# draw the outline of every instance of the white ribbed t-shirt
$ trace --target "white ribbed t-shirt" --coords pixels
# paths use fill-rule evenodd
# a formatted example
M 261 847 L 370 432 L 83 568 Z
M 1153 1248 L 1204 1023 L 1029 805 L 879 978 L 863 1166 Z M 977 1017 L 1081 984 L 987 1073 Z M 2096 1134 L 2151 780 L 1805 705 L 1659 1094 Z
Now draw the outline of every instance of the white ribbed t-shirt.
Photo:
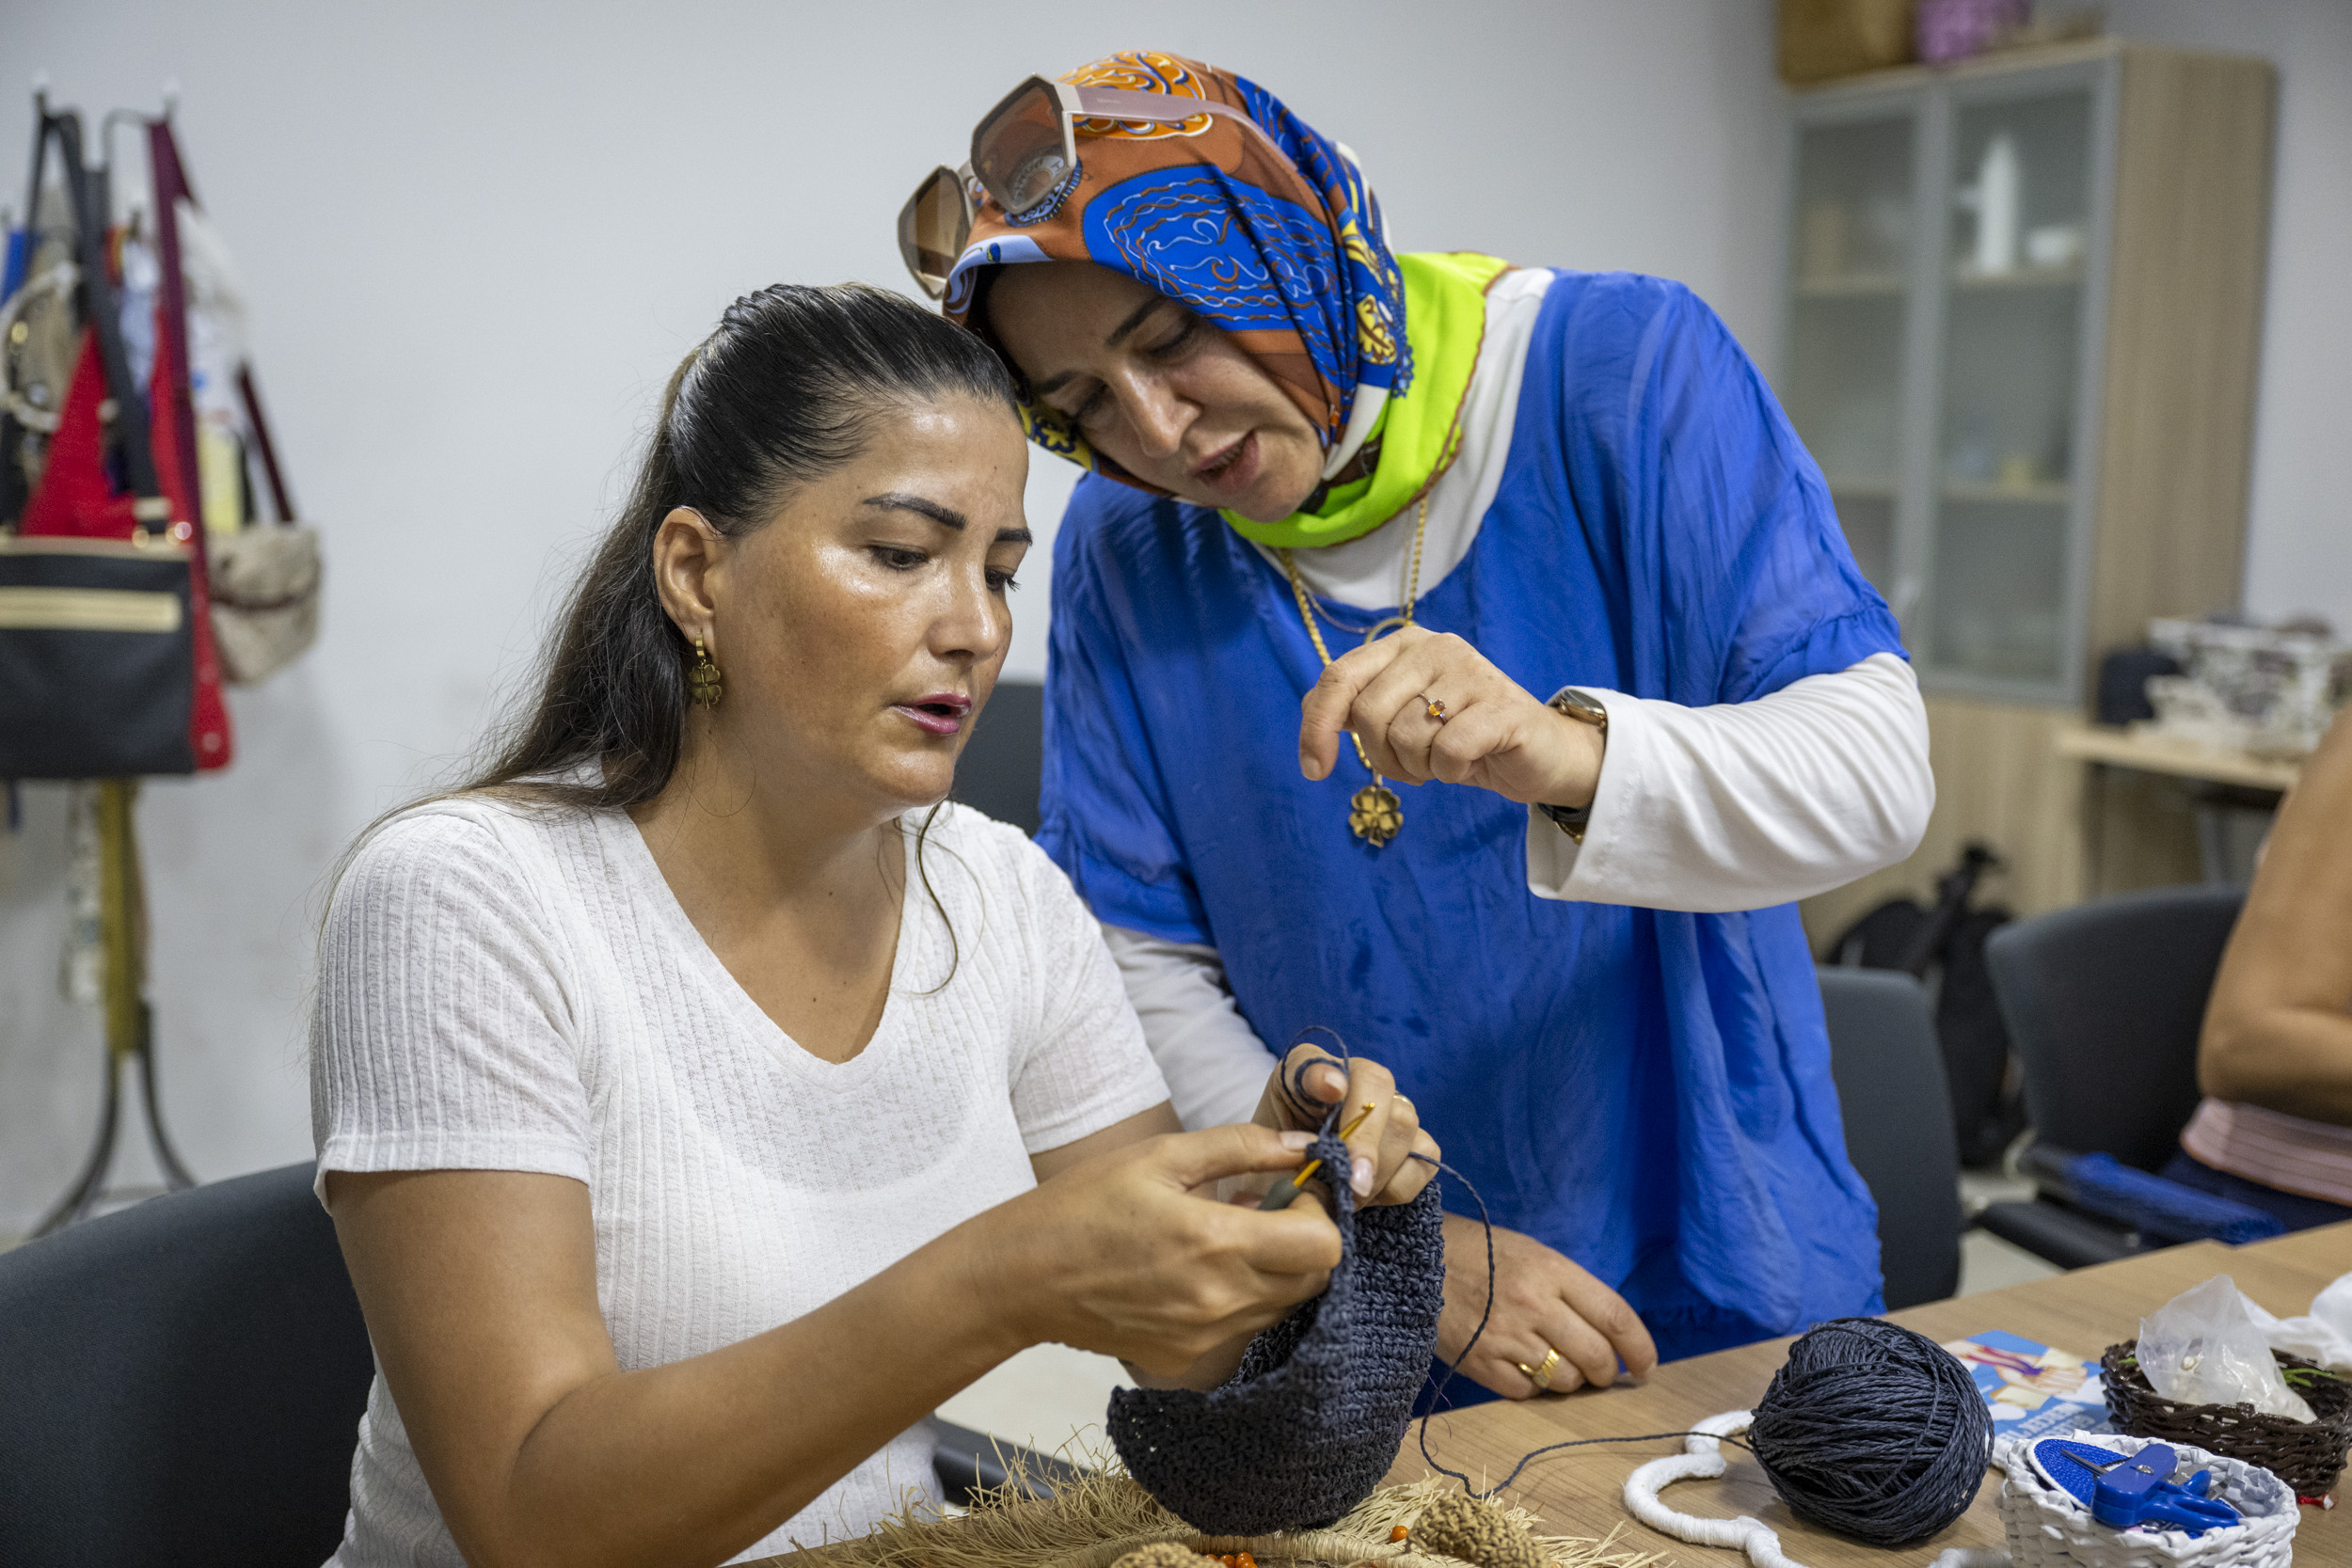
M 322 1173 L 458 1168 L 534 1171 L 579 1179 L 591 1193 L 599 1304 L 623 1369 L 660 1366 L 716 1350 L 806 1314 L 966 1219 L 1033 1186 L 1028 1156 L 1089 1134 L 1168 1098 L 1096 927 L 1060 871 L 1016 830 L 958 806 L 940 811 L 921 857 L 948 918 L 934 910 L 914 863 L 915 815 L 904 819 L 909 878 L 890 993 L 871 1043 L 848 1063 L 830 1064 L 800 1049 L 744 992 L 692 927 L 626 814 L 531 811 L 474 798 L 428 804 L 392 820 L 360 847 L 336 889 L 323 934 L 311 1065 L 314 1132 Z M 358 1433 L 345 1539 L 332 1561 L 347 1568 L 461 1564 L 379 1371 Z M 862 1532 L 934 1481 L 920 1430 L 902 1434 L 743 1556 L 755 1557 Z M 915 1347 L 875 1345 L 876 1355 L 906 1355 Z

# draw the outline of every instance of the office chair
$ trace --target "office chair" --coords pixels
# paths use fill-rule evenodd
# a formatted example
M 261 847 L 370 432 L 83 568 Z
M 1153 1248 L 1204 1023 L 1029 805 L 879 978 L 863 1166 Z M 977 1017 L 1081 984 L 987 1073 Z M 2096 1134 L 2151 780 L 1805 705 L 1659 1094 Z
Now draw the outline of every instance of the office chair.
M 2007 926 L 1988 942 L 1987 958 L 1996 993 L 2024 1068 L 2026 1100 L 2035 1142 L 2023 1163 L 2040 1183 L 2035 1201 L 1993 1203 L 1979 1219 L 1983 1227 L 2066 1269 L 2106 1261 L 2147 1248 L 2127 1223 L 2086 1211 L 2068 1187 L 2067 1165 L 2074 1156 L 2103 1153 L 2140 1172 L 2158 1172 L 2178 1148 L 2178 1136 L 2199 1101 L 2195 1061 L 2203 1015 L 2219 959 L 2244 899 L 2241 887 L 2198 885 L 2145 891 L 2089 903 Z
M 1838 1092 L 1849 1156 L 1877 1201 L 1885 1303 L 1889 1310 L 1951 1296 L 1958 1286 L 1963 1223 L 1958 1187 L 1958 1152 L 1944 1067 L 1930 1003 L 1917 979 L 1900 972 L 1826 966 L 1818 971 L 1831 1045 L 1831 1069 Z
M 1034 834 L 1040 824 L 1042 726 L 1042 687 L 1035 683 L 1006 680 L 997 684 L 960 759 L 950 798 Z
M 235 1562 L 252 1568 L 318 1568 L 342 1539 L 352 1450 L 373 1370 L 370 1344 L 328 1217 L 312 1195 L 308 1163 L 168 1195 L 0 1254 L 0 1563 L 174 1568 L 192 1562 Z
M 373 1371 L 371 1346 L 329 1218 L 310 1192 L 313 1167 L 307 1163 L 167 1196 L 0 1255 L 0 1563 L 61 1568 L 184 1568 L 188 1563 L 234 1562 L 242 1568 L 318 1568 L 343 1535 L 352 1454 Z M 1084 1472 L 1064 1462 L 933 1419 L 934 1466 L 948 1501 L 968 1505 L 979 1489 L 1003 1485 L 1016 1458 L 1033 1493 L 1060 1486 Z

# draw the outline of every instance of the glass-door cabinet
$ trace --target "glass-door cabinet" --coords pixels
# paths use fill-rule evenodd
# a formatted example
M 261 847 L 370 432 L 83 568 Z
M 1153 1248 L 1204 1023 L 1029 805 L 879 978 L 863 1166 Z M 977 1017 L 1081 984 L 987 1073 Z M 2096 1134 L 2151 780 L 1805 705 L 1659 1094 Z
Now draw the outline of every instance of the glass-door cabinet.
M 1800 99 L 1792 114 L 1788 314 L 1780 397 L 1822 471 L 1857 564 L 1895 609 L 1923 683 L 1931 689 L 2033 703 L 2073 703 L 2082 689 L 2095 466 L 2081 460 L 2096 441 L 2116 62 L 2098 58 L 1964 76 L 1909 71 L 1876 92 L 1863 88 Z

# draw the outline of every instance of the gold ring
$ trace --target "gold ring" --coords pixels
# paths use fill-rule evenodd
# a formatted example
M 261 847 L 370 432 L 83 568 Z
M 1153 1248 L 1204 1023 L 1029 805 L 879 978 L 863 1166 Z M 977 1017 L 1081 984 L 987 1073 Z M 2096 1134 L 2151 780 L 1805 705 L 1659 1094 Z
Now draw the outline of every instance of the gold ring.
M 1523 1363 L 1517 1364 L 1518 1370 L 1527 1376 L 1538 1392 L 1548 1392 L 1562 1359 L 1558 1350 L 1548 1347 L 1546 1354 L 1540 1364 L 1532 1368 Z
M 1444 702 L 1437 699 L 1428 699 L 1426 703 L 1426 716 L 1441 724 L 1446 721 L 1449 716 Z

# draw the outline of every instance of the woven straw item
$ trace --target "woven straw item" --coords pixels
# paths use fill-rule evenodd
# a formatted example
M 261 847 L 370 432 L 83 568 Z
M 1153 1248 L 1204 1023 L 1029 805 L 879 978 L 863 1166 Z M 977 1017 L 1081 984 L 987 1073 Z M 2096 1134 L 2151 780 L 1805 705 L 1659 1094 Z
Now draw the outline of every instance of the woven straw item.
M 2136 1344 L 2125 1342 L 2109 1346 L 2101 1359 L 2102 1384 L 2111 1420 L 2119 1432 L 2176 1444 L 2185 1444 L 2265 1467 L 2303 1497 L 2320 1497 L 2335 1487 L 2352 1442 L 2352 1382 L 2327 1374 L 2312 1363 L 2273 1351 L 2282 1369 L 2303 1369 L 2323 1374 L 2293 1385 L 2318 1418 L 2310 1423 L 2257 1412 L 2248 1405 L 2189 1404 L 2171 1402 L 2156 1394 L 2137 1363 Z
M 1195 1531 L 1152 1498 L 1132 1477 L 1099 1471 L 1048 1497 L 1028 1497 L 1020 1479 L 986 1495 L 973 1513 L 945 1517 L 920 1502 L 867 1535 L 764 1560 L 748 1568 L 1107 1568 L 1118 1557 L 1155 1542 L 1173 1542 L 1209 1557 L 1248 1551 L 1261 1568 L 1478 1568 L 1450 1557 L 1389 1540 L 1395 1525 L 1412 1526 L 1434 1500 L 1458 1489 L 1436 1477 L 1411 1485 L 1380 1487 L 1329 1528 L 1261 1536 L 1213 1536 Z M 1604 1539 L 1536 1536 L 1534 1543 L 1552 1568 L 1667 1568 L 1661 1554 L 1622 1544 L 1613 1531 Z M 1524 1529 L 1536 1524 L 1533 1514 L 1506 1506 L 1504 1514 Z M 1090 1452 L 1069 1457 L 1092 1465 L 1109 1457 Z
M 2048 1483 L 2032 1465 L 2022 1439 L 2006 1439 L 1996 1459 L 2007 1473 L 1998 1502 L 2013 1568 L 2288 1568 L 2298 1517 L 2296 1498 L 2279 1479 L 2261 1467 L 2179 1443 L 2171 1445 L 2187 1468 L 2210 1467 L 2217 1496 L 2239 1509 L 2245 1522 L 2193 1537 L 2181 1530 L 2113 1529 L 2093 1521 L 2088 1509 L 2062 1489 Z M 2125 1436 L 2102 1440 L 2129 1455 L 2153 1440 Z

